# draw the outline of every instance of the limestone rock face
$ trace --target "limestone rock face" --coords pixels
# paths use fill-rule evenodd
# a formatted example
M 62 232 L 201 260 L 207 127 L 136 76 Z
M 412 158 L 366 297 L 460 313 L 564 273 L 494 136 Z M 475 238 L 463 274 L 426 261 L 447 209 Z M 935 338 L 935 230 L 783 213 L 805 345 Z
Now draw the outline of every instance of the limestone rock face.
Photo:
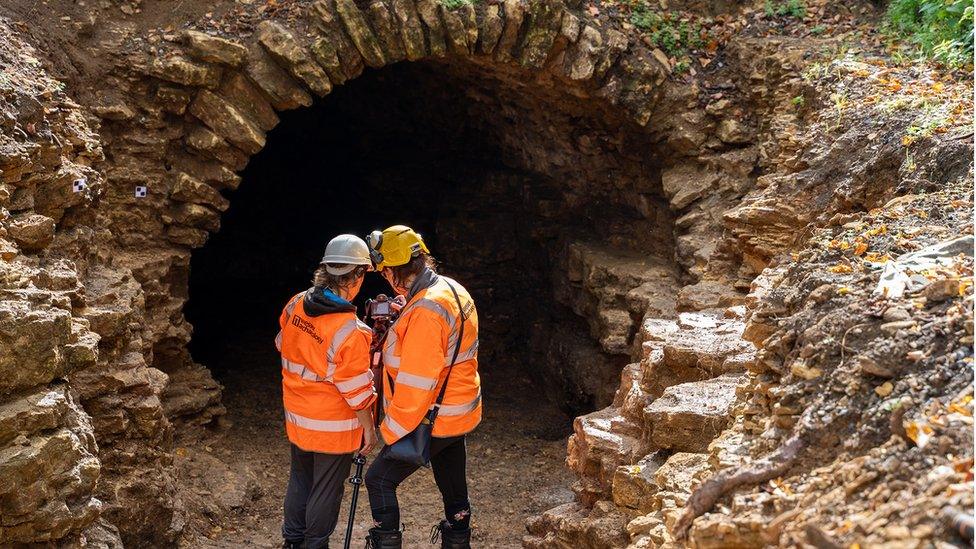
M 7 394 L 34 386 L 46 384 L 54 379 L 68 374 L 74 366 L 80 366 L 85 363 L 74 364 L 70 355 L 66 356 L 61 350 L 75 339 L 72 331 L 71 313 L 66 310 L 48 305 L 44 308 L 33 306 L 28 300 L 0 301 L 0 341 L 5 351 L 0 357 L 0 392 Z M 94 342 L 91 349 L 92 359 L 88 364 L 94 361 Z
M 16 243 L 26 252 L 37 252 L 48 246 L 54 240 L 55 221 L 48 217 L 37 214 L 26 214 L 28 215 L 17 216 L 11 219 L 7 226 L 7 231 Z
M 684 452 L 705 452 L 710 442 L 723 430 L 728 426 L 733 405 L 736 395 L 736 386 L 743 380 L 737 375 L 724 375 L 717 378 L 671 386 L 644 410 L 647 420 L 652 426 L 651 441 L 657 446 Z
M 59 539 L 72 531 L 85 529 L 97 519 L 102 506 L 100 501 L 92 496 L 101 467 L 93 431 L 87 415 L 74 402 L 64 383 L 46 387 L 0 405 L 0 474 L 6 481 L 0 489 L 0 497 L 4 510 L 0 539 L 2 545 Z
M 629 354 L 633 348 L 634 318 L 646 314 L 663 317 L 672 316 L 674 309 L 673 292 L 676 274 L 667 262 L 655 258 L 618 252 L 610 249 L 579 243 L 570 246 L 568 261 L 568 278 L 570 285 L 561 290 L 561 297 L 569 303 L 577 314 L 587 319 L 592 335 L 597 338 L 606 352 L 613 354 Z

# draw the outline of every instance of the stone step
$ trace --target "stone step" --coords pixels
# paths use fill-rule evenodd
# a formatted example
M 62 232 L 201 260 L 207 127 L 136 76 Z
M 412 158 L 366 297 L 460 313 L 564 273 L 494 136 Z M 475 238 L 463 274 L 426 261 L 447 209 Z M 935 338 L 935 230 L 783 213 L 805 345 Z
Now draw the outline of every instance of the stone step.
M 633 463 L 650 449 L 638 437 L 627 433 L 640 433 L 639 427 L 620 414 L 618 408 L 609 407 L 584 416 L 577 417 L 574 422 L 574 433 L 569 439 L 567 453 L 567 466 L 580 476 L 581 482 L 574 487 L 582 503 L 589 505 L 598 500 L 610 498 L 614 471 L 621 465 Z
M 745 380 L 743 374 L 727 374 L 719 377 L 701 381 L 685 383 L 669 387 L 644 410 L 647 423 L 651 426 L 651 440 L 656 446 L 682 452 L 702 453 L 707 451 L 709 444 L 729 425 L 733 405 L 736 399 L 736 387 Z
M 744 372 L 755 359 L 755 347 L 740 337 L 746 325 L 738 318 L 726 318 L 717 313 L 681 313 L 676 320 L 646 317 L 641 328 L 643 385 L 653 395 L 661 395 L 666 387 L 687 382 L 704 380 L 728 373 Z

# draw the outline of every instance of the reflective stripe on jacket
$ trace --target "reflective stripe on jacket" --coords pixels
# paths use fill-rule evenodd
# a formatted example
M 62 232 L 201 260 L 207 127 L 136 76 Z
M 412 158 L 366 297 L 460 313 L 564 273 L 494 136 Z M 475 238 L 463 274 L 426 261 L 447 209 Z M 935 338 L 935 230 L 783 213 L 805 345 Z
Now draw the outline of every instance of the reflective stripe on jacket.
M 381 425 L 381 433 L 386 443 L 391 444 L 416 428 L 433 404 L 447 375 L 458 337 L 460 316 L 457 302 L 448 283 L 455 287 L 467 317 L 459 354 L 448 381 L 446 393 L 433 428 L 433 437 L 456 436 L 470 432 L 480 423 L 482 413 L 480 383 L 477 358 L 478 344 L 478 319 L 473 300 L 466 290 L 454 280 L 428 272 L 431 283 L 411 296 L 397 320 L 390 328 L 384 346 L 383 355 L 385 375 L 393 379 L 394 391 L 384 393 L 385 418 Z
M 362 428 L 354 412 L 371 406 L 375 399 L 370 362 L 371 329 L 356 319 L 355 311 L 340 311 L 312 316 L 306 313 L 302 292 L 295 296 L 286 306 L 279 319 L 281 329 L 275 341 L 281 356 L 283 399 L 286 430 L 289 440 L 303 450 L 331 454 L 351 453 L 359 449 L 362 437 Z

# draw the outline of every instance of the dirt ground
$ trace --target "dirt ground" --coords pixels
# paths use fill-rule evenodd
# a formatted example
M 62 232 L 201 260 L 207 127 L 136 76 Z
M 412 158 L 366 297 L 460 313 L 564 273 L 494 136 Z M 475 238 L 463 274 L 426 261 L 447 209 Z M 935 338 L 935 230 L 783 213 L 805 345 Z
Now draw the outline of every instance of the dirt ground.
M 223 387 L 228 426 L 196 441 L 183 441 L 177 444 L 177 468 L 186 519 L 181 546 L 191 548 L 280 547 L 281 506 L 288 477 L 288 443 L 284 435 L 278 357 L 267 337 L 255 336 L 246 347 L 227 341 L 224 368 L 214 368 Z M 485 399 L 485 420 L 468 439 L 468 478 L 473 511 L 473 544 L 478 547 L 520 547 L 526 517 L 571 500 L 572 475 L 564 465 L 566 440 L 571 430 L 571 420 L 538 394 L 525 374 L 481 365 Z M 405 529 L 404 547 L 429 547 L 430 527 L 443 518 L 441 503 L 430 470 L 422 469 L 400 487 L 399 495 Z M 370 520 L 365 488 L 361 489 L 351 547 L 362 547 Z M 342 547 L 352 488 L 347 486 L 339 525 L 332 537 L 331 547 Z

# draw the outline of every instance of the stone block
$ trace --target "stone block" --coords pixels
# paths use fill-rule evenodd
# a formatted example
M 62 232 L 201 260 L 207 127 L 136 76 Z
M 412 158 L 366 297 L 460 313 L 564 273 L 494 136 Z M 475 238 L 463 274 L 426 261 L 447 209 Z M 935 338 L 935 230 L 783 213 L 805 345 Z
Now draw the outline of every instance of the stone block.
M 375 0 L 369 4 L 367 10 L 368 16 L 383 51 L 384 57 L 388 64 L 403 60 L 406 56 L 403 43 L 400 38 L 399 24 L 387 4 L 380 0 Z
M 445 39 L 445 30 L 439 12 L 439 8 L 440 4 L 438 0 L 417 0 L 416 4 L 417 12 L 421 20 L 428 29 L 428 38 L 430 55 L 436 57 L 443 57 L 447 52 L 447 45 Z
M 392 8 L 398 22 L 405 55 L 408 60 L 415 61 L 421 59 L 427 55 L 427 51 L 423 28 L 413 0 L 392 0 Z
M 221 73 L 219 68 L 212 65 L 191 60 L 183 56 L 170 54 L 166 56 L 154 58 L 150 63 L 148 71 L 152 76 L 165 80 L 188 86 L 195 86 L 213 89 L 219 84 Z
M 562 2 L 556 1 L 534 2 L 528 17 L 528 26 L 519 61 L 522 66 L 529 68 L 541 68 L 545 63 L 553 46 L 560 29 L 565 8 Z
M 207 125 L 218 135 L 247 153 L 253 154 L 262 149 L 265 143 L 265 136 L 263 131 L 229 102 L 217 95 L 207 90 L 202 90 L 190 105 L 189 111 Z
M 289 30 L 275 22 L 266 20 L 259 23 L 256 32 L 259 41 L 271 55 L 275 59 L 293 76 L 307 85 L 319 96 L 323 96 L 331 92 L 332 85 L 324 70 L 314 62 L 308 53 Z
M 221 162 L 234 170 L 244 169 L 250 157 L 229 144 L 222 138 L 203 126 L 195 126 L 188 131 L 184 139 L 187 145 Z
M 506 62 L 511 60 L 519 39 L 522 26 L 525 17 L 526 7 L 522 0 L 504 0 L 503 4 L 504 16 L 504 26 L 495 51 L 495 58 L 499 61 Z
M 252 44 L 249 48 L 245 71 L 247 75 L 266 95 L 275 109 L 282 110 L 292 109 L 312 105 L 312 97 L 283 69 L 279 66 L 260 44 Z
M 186 30 L 183 34 L 183 39 L 189 54 L 193 57 L 202 61 L 224 64 L 233 67 L 239 67 L 245 60 L 247 53 L 246 48 L 237 41 L 215 36 L 195 30 Z
M 378 40 L 370 28 L 365 17 L 353 0 L 335 0 L 335 9 L 341 20 L 348 35 L 356 46 L 367 65 L 374 68 L 385 66 L 386 61 Z
M 736 387 L 742 380 L 741 376 L 730 374 L 707 380 L 680 384 L 666 388 L 663 394 L 649 405 L 645 410 L 645 417 L 651 428 L 651 441 L 657 446 L 681 452 L 705 452 L 710 442 L 718 436 L 730 423 L 732 407 L 736 399 Z
M 705 196 L 720 178 L 720 174 L 716 173 L 693 164 L 683 164 L 666 170 L 662 174 L 662 189 L 670 201 L 672 209 L 680 210 L 688 206 L 693 202 Z
M 49 246 L 53 240 L 56 226 L 54 219 L 38 214 L 29 213 L 14 216 L 7 225 L 8 234 L 21 249 L 27 252 L 37 252 Z
M 477 20 L 479 36 L 477 49 L 479 53 L 487 55 L 493 54 L 503 31 L 504 25 L 500 12 L 500 6 L 496 4 L 492 4 L 484 7 L 484 9 L 477 12 L 478 18 Z
M 362 72 L 364 65 L 363 57 L 344 29 L 344 25 L 336 11 L 335 4 L 332 0 L 316 0 L 312 5 L 311 13 L 323 39 L 328 40 L 328 47 L 334 49 L 340 68 L 339 74 L 333 74 L 326 65 L 322 65 L 327 71 L 333 84 L 338 85 L 345 81 L 356 77 Z
M 451 53 L 462 56 L 469 53 L 467 39 L 467 32 L 459 10 L 452 10 L 447 8 L 444 4 L 440 4 L 440 8 L 441 16 L 444 26 L 447 44 Z
M 176 182 L 171 190 L 170 197 L 175 200 L 183 202 L 208 205 L 220 211 L 225 211 L 229 206 L 229 201 L 222 196 L 217 190 L 184 173 L 180 173 L 177 177 Z

